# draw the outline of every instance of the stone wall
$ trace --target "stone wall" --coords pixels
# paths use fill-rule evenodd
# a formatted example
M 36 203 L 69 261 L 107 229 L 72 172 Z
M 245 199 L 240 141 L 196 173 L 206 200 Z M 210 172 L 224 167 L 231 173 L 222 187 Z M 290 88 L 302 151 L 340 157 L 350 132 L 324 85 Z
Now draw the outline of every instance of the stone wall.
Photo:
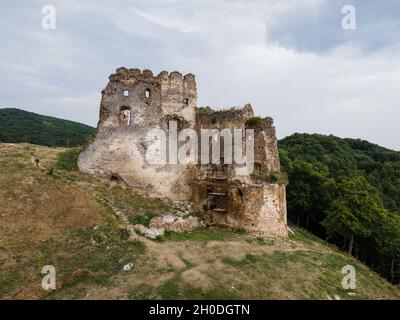
M 208 224 L 268 233 L 283 236 L 287 236 L 285 186 L 282 181 L 270 181 L 270 175 L 280 174 L 280 167 L 275 130 L 272 119 L 268 117 L 263 119 L 255 117 L 252 107 L 248 104 L 241 108 L 237 107 L 215 112 L 210 108 L 197 108 L 197 95 L 195 77 L 191 73 L 184 76 L 178 72 L 169 73 L 164 71 L 156 76 L 149 70 L 119 68 L 109 77 L 109 81 L 102 93 L 98 126 L 94 141 L 79 155 L 78 164 L 81 171 L 95 175 L 121 179 L 131 186 L 137 187 L 149 196 L 167 198 L 176 201 L 192 201 L 204 214 L 205 220 Z M 170 120 L 177 120 L 179 131 L 185 128 L 195 129 L 198 133 L 199 141 L 199 160 L 201 156 L 201 129 L 241 129 L 244 133 L 247 128 L 254 129 L 255 135 L 254 143 L 255 169 L 254 174 L 238 176 L 234 174 L 239 164 L 225 164 L 222 156 L 220 164 L 194 165 L 172 164 L 153 164 L 148 160 L 156 158 L 158 149 L 150 148 L 160 137 L 149 135 L 152 129 L 160 129 L 167 133 L 170 129 Z M 221 139 L 221 154 L 224 154 L 224 141 Z M 245 135 L 242 142 L 245 146 Z M 210 147 L 209 142 L 205 144 Z
M 246 105 L 242 108 L 233 108 L 226 110 L 214 112 L 210 109 L 199 109 L 196 121 L 196 128 L 199 133 L 201 129 L 242 129 L 244 134 L 245 130 L 250 128 L 254 130 L 254 158 L 255 162 L 254 175 L 239 176 L 235 175 L 236 164 L 213 164 L 197 166 L 197 173 L 194 178 L 194 186 L 193 201 L 204 210 L 207 224 L 267 233 L 280 236 L 287 236 L 286 205 L 285 184 L 279 181 L 270 182 L 270 174 L 280 175 L 280 166 L 275 129 L 271 118 L 255 118 L 251 105 Z M 223 138 L 219 144 L 223 151 Z M 245 138 L 241 143 L 245 144 Z
M 148 148 L 150 142 L 147 138 L 148 132 L 153 129 L 161 129 L 167 132 L 169 120 L 176 119 L 184 127 L 194 127 L 195 117 L 195 111 L 194 107 L 197 103 L 196 85 L 194 76 L 190 74 L 183 76 L 178 72 L 169 73 L 165 71 L 154 77 L 150 70 L 144 70 L 120 68 L 109 77 L 109 81 L 106 87 L 102 92 L 99 121 L 96 136 L 93 143 L 86 148 L 79 156 L 78 164 L 81 171 L 91 174 L 111 177 L 116 174 L 123 179 L 129 185 L 138 187 L 150 195 L 160 197 L 167 197 L 173 200 L 189 200 L 192 194 L 190 181 L 186 172 L 187 168 L 182 165 L 153 165 L 147 161 L 146 154 L 150 152 Z

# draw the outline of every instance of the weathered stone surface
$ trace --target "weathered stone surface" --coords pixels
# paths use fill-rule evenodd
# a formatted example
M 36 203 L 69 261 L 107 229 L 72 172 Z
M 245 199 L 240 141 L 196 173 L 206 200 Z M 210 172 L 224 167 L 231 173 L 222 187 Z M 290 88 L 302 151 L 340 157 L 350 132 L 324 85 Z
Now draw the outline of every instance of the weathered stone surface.
M 286 205 L 285 181 L 279 181 L 281 176 L 279 159 L 275 129 L 271 118 L 253 118 L 254 114 L 250 104 L 240 108 L 235 108 L 213 112 L 209 110 L 196 117 L 196 128 L 199 132 L 203 128 L 218 129 L 226 128 L 247 130 L 245 129 L 254 129 L 254 171 L 252 175 L 239 176 L 234 173 L 238 166 L 234 164 L 217 165 L 213 164 L 198 166 L 194 179 L 193 201 L 205 210 L 205 220 L 208 225 L 224 226 L 232 228 L 243 229 L 249 231 L 264 232 L 272 235 L 287 236 Z M 278 181 L 270 181 L 272 177 Z
M 164 235 L 165 229 L 163 228 L 159 228 L 151 227 L 149 228 L 143 225 L 138 225 L 140 224 L 134 226 L 135 231 L 139 233 L 139 234 L 152 239 L 155 239 L 160 236 Z
M 116 73 L 110 76 L 110 80 L 103 92 L 100 107 L 100 118 L 98 124 L 97 133 L 93 143 L 84 150 L 79 157 L 78 164 L 81 171 L 96 175 L 108 176 L 111 180 L 113 176 L 121 177 L 128 185 L 139 187 L 151 196 L 166 197 L 176 200 L 189 200 L 191 195 L 190 183 L 185 173 L 186 167 L 182 165 L 151 165 L 147 160 L 155 157 L 147 147 L 152 141 L 147 139 L 148 132 L 153 129 L 161 129 L 168 132 L 168 120 L 175 119 L 185 127 L 193 127 L 195 122 L 195 106 L 197 102 L 196 84 L 193 75 L 183 76 L 177 72 L 168 73 L 164 71 L 154 78 L 150 70 L 144 70 L 143 73 L 136 69 L 119 68 Z
M 133 263 L 127 263 L 129 264 L 125 264 L 123 268 L 123 271 L 127 272 L 131 270 L 133 266 Z
M 184 218 L 178 216 L 170 215 L 165 215 L 167 216 L 156 217 L 151 220 L 149 226 L 155 228 L 170 230 L 176 232 L 186 232 L 194 230 L 200 226 L 199 219 L 196 217 L 191 216 Z
M 275 129 L 271 118 L 254 118 L 253 108 L 248 104 L 241 108 L 237 107 L 215 112 L 210 108 L 196 109 L 197 97 L 195 77 L 191 73 L 184 76 L 178 72 L 162 72 L 156 76 L 149 70 L 129 69 L 122 67 L 109 77 L 109 81 L 102 93 L 99 122 L 95 139 L 79 156 L 78 163 L 80 170 L 90 174 L 109 177 L 112 185 L 126 185 L 137 187 L 149 196 L 167 198 L 177 203 L 176 221 L 173 217 L 156 218 L 151 222 L 154 228 L 138 227 L 150 237 L 155 237 L 165 229 L 177 224 L 176 230 L 190 228 L 198 222 L 193 221 L 188 223 L 185 218 L 194 210 L 203 212 L 206 224 L 237 228 L 287 237 L 285 183 L 281 177 L 280 166 Z M 153 129 L 160 129 L 168 133 L 170 120 L 178 121 L 178 131 L 186 128 L 195 129 L 200 137 L 200 129 L 240 129 L 244 132 L 249 128 L 254 130 L 254 150 L 255 170 L 253 174 L 238 176 L 233 174 L 239 166 L 235 164 L 186 165 L 182 164 L 153 164 L 149 160 L 157 157 L 157 150 L 148 147 L 158 139 L 147 134 Z M 223 152 L 225 139 L 221 139 L 221 155 Z M 189 201 L 193 203 L 193 207 L 188 206 Z M 201 147 L 199 138 L 199 151 Z

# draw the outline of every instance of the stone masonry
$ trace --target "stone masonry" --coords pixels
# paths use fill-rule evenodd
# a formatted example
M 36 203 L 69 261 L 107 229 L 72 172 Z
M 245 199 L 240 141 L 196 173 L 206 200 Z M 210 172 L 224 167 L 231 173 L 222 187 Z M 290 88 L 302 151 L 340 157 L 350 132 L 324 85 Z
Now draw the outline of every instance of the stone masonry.
M 127 185 L 139 188 L 146 194 L 152 197 L 166 198 L 175 201 L 184 201 L 193 203 L 202 213 L 207 224 L 283 236 L 287 236 L 285 180 L 281 172 L 275 130 L 272 119 L 255 117 L 251 105 L 214 112 L 211 108 L 197 108 L 197 94 L 195 78 L 192 74 L 183 75 L 178 72 L 162 72 L 156 76 L 149 70 L 119 68 L 109 77 L 109 81 L 102 93 L 99 122 L 94 140 L 79 156 L 78 164 L 81 171 L 94 175 L 107 177 L 113 181 L 123 180 Z M 252 174 L 240 176 L 233 174 L 236 164 L 225 164 L 222 158 L 220 164 L 156 164 L 148 162 L 153 152 L 150 146 L 157 142 L 149 139 L 149 131 L 156 129 L 169 133 L 171 121 L 177 123 L 178 130 L 191 129 L 197 131 L 200 137 L 200 129 L 240 129 L 244 131 L 250 128 L 254 130 L 254 170 Z M 221 139 L 221 155 L 223 153 L 224 144 Z

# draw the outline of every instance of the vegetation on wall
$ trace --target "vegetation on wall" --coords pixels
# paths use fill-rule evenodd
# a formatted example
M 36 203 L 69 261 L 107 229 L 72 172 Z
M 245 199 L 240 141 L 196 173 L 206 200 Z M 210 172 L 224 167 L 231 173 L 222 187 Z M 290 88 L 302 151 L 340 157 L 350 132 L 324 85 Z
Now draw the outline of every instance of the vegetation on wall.
M 287 184 L 287 177 L 285 173 L 284 172 L 280 172 L 270 171 L 272 172 L 267 171 L 263 168 L 255 168 L 251 176 L 254 179 L 256 179 L 270 183 Z
M 247 120 L 246 120 L 245 124 L 246 128 L 255 128 L 259 126 L 263 123 L 264 120 L 260 117 L 256 116 L 257 117 L 252 117 Z
M 210 115 L 216 112 L 216 111 L 211 108 L 212 107 L 206 106 L 208 107 L 198 107 L 195 109 L 196 113 L 196 115 Z
M 290 180 L 287 188 L 288 218 L 299 225 L 328 240 L 367 264 L 393 282 L 399 283 L 400 277 L 400 152 L 393 151 L 365 141 L 312 134 L 295 134 L 279 141 L 281 163 Z

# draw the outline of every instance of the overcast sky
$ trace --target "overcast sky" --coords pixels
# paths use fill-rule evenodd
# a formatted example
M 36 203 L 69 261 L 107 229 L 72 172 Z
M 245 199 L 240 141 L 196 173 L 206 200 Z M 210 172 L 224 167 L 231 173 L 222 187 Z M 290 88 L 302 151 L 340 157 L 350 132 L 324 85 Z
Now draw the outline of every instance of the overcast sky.
M 198 87 L 198 105 L 219 108 L 250 103 L 259 115 L 273 117 L 280 138 L 295 132 L 332 134 L 343 137 L 362 138 L 400 151 L 400 107 L 400 2 L 396 0 L 255 0 L 251 1 L 223 0 L 179 1 L 175 0 L 53 1 L 30 1 L 0 0 L 0 107 L 15 107 L 39 113 L 73 120 L 93 125 L 97 124 L 100 93 L 107 83 L 109 74 L 121 66 L 152 69 L 155 74 L 163 70 L 195 73 Z M 356 8 L 356 30 L 344 30 L 341 25 L 342 5 L 351 4 Z M 56 30 L 43 30 L 41 7 L 48 3 L 56 8 Z

